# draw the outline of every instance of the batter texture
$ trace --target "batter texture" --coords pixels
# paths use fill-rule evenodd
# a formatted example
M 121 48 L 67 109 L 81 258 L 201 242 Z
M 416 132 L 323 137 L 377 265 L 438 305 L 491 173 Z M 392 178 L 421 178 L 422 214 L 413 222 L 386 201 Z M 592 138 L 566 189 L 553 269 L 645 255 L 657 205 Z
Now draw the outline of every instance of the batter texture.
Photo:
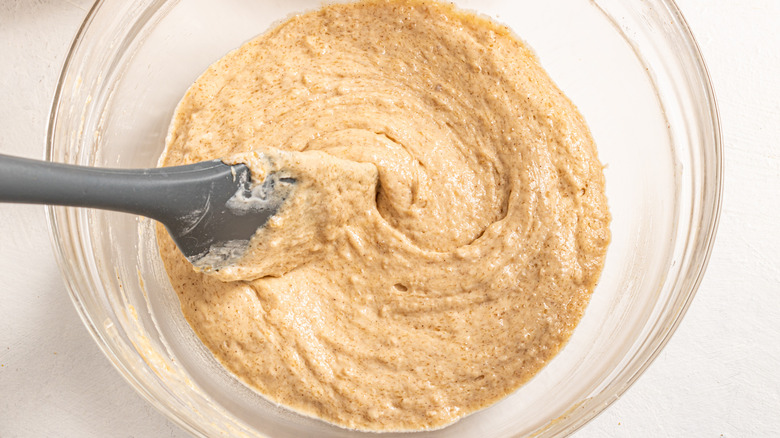
M 248 163 L 258 181 L 270 172 L 282 172 L 298 180 L 278 214 L 254 236 L 251 250 L 237 266 L 209 273 L 195 271 L 160 228 L 158 235 L 161 253 L 188 322 L 217 359 L 241 380 L 275 402 L 344 427 L 379 431 L 439 428 L 503 398 L 532 377 L 562 348 L 580 319 L 599 276 L 610 237 L 603 173 L 591 135 L 581 115 L 542 69 L 533 53 L 504 27 L 439 2 L 391 0 L 334 5 L 293 17 L 213 64 L 186 93 L 175 114 L 162 163 L 168 166 L 216 158 Z

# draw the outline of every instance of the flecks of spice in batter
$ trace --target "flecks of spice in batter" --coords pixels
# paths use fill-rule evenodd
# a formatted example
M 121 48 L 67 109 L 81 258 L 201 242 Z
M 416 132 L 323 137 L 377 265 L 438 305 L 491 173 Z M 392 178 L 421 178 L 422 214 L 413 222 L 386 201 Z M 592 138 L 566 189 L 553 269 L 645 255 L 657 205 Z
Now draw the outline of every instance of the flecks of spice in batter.
M 173 121 L 163 162 L 167 166 L 217 158 L 247 162 L 258 175 L 266 170 L 268 156 L 276 167 L 295 175 L 300 184 L 274 219 L 254 236 L 253 249 L 239 266 L 211 277 L 194 271 L 160 228 L 159 243 L 170 279 L 180 298 L 184 315 L 207 347 L 237 377 L 273 401 L 340 426 L 363 430 L 415 430 L 441 427 L 503 398 L 532 377 L 561 349 L 581 317 L 601 271 L 610 235 L 603 173 L 591 135 L 581 115 L 540 66 L 533 53 L 503 27 L 440 2 L 388 0 L 332 5 L 292 18 L 214 63 L 196 82 L 182 99 Z

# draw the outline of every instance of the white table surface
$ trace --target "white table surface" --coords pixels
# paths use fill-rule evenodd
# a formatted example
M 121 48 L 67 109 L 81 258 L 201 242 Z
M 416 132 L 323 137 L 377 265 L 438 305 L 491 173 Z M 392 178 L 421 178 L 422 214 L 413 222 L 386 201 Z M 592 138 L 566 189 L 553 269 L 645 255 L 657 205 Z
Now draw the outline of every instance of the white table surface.
M 677 0 L 706 57 L 720 105 L 725 147 L 725 192 L 718 237 L 707 274 L 688 313 L 672 340 L 644 376 L 619 400 L 577 434 L 577 438 L 610 436 L 685 437 L 780 437 L 780 264 L 776 255 L 780 248 L 780 69 L 780 0 Z M 138 396 L 105 359 L 80 321 L 70 301 L 53 256 L 42 207 L 0 204 L 0 385 L 0 437 L 183 437 L 188 436 Z M 91 4 L 91 0 L 0 0 L 0 153 L 42 158 L 47 117 L 60 68 L 71 40 Z

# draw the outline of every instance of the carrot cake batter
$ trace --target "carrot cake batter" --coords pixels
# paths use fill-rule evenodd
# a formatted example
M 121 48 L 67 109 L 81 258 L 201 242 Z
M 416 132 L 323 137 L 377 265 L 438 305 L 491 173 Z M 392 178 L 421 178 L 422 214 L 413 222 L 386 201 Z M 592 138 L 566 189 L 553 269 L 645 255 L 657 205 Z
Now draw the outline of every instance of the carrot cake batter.
M 565 344 L 580 319 L 602 269 L 610 234 L 603 173 L 594 143 L 582 116 L 545 73 L 532 51 L 502 26 L 444 3 L 429 1 L 374 0 L 333 5 L 293 17 L 215 62 L 186 93 L 174 116 L 162 164 L 177 165 L 217 158 L 248 164 L 258 182 L 270 172 L 282 172 L 296 180 L 280 211 L 253 237 L 251 249 L 236 266 L 200 273 L 190 265 L 160 227 L 158 238 L 163 259 L 187 320 L 216 358 L 242 381 L 275 402 L 344 427 L 372 431 L 418 430 L 441 427 L 500 400 L 535 375 Z

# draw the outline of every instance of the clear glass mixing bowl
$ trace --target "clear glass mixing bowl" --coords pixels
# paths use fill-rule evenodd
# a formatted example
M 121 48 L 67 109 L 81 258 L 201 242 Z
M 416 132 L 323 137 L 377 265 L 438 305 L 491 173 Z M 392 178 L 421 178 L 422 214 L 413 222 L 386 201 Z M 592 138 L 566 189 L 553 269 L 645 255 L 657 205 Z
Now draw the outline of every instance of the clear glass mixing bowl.
M 506 24 L 535 49 L 546 69 L 580 109 L 590 125 L 606 169 L 608 199 L 613 215 L 613 238 L 603 276 L 583 319 L 566 348 L 532 381 L 501 402 L 441 430 L 417 433 L 433 437 L 473 436 L 490 437 L 562 435 L 576 430 L 618 398 L 640 375 L 666 343 L 688 307 L 704 271 L 716 229 L 721 194 L 721 145 L 716 105 L 704 63 L 680 12 L 671 0 L 560 0 L 556 1 L 468 0 L 455 2 Z M 75 306 L 100 347 L 125 378 L 151 403 L 182 427 L 199 436 L 347 437 L 361 435 L 282 409 L 243 386 L 214 360 L 182 317 L 175 294 L 162 267 L 149 220 L 116 213 L 57 207 L 49 209 L 51 237 Z M 179 0 L 102 1 L 96 2 L 75 39 L 61 76 L 51 114 L 47 150 L 49 160 L 86 165 L 121 167 L 150 167 L 156 165 L 174 107 L 187 88 L 211 62 L 290 14 L 319 7 L 319 0 Z

